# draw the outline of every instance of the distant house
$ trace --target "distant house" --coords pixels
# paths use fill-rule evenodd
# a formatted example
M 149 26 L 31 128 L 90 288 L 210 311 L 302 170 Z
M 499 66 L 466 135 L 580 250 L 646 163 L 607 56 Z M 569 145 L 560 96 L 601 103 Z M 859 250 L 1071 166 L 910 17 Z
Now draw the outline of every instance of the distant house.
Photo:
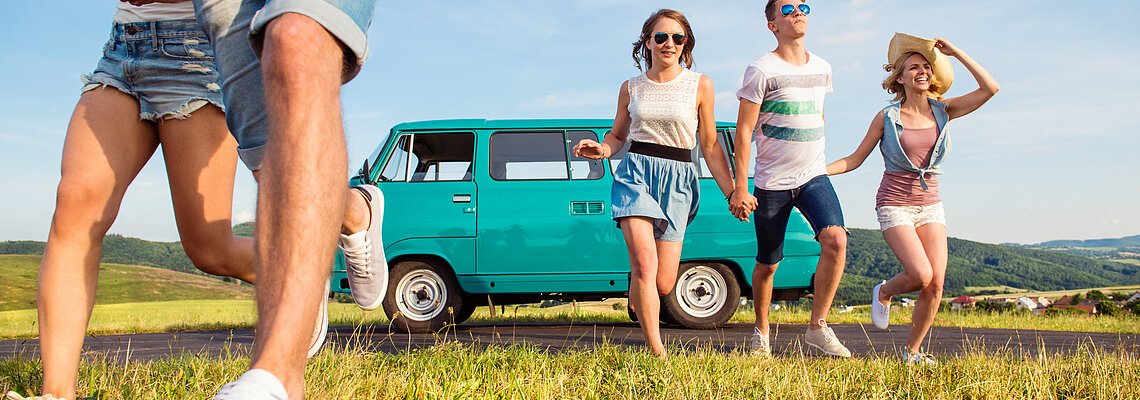
M 1127 302 L 1130 302 L 1140 300 L 1140 290 L 1139 290 L 1135 292 L 1127 299 L 1126 303 Z
M 916 300 L 908 298 L 901 298 L 900 303 L 901 306 L 905 308 L 912 308 L 916 305 Z
M 951 306 L 951 310 L 956 311 L 963 309 L 969 308 L 973 308 L 977 301 L 973 297 L 963 295 L 950 301 Z
M 1052 304 L 1052 305 L 1056 307 L 1067 306 L 1073 305 L 1072 298 L 1071 296 L 1067 295 L 1065 295 Z
M 1047 307 L 1051 305 L 1051 303 L 1049 299 L 1044 296 L 1036 296 L 1030 298 L 1035 301 L 1040 307 Z
M 1028 297 L 1022 297 L 1016 299 L 1016 308 L 1021 309 L 1026 309 L 1032 311 L 1037 309 L 1040 305 L 1038 302 Z

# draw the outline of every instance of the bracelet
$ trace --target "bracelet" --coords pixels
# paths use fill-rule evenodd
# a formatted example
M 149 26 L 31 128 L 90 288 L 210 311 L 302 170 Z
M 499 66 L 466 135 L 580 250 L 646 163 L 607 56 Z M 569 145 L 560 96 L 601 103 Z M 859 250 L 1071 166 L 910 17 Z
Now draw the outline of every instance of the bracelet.
M 729 193 L 729 195 L 725 197 L 726 202 L 727 201 L 730 201 L 731 197 L 734 195 L 735 191 L 735 189 L 733 189 L 733 191 Z

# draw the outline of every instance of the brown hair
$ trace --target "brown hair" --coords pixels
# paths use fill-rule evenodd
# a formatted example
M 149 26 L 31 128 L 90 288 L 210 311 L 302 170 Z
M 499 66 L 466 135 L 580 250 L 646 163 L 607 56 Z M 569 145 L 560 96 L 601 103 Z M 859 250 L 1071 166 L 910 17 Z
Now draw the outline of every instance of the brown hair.
M 882 88 L 889 93 L 895 95 L 891 101 L 905 102 L 906 98 L 906 92 L 904 87 L 898 80 L 905 68 L 904 63 L 911 55 L 922 54 L 915 52 L 905 52 L 897 57 L 891 64 L 884 64 L 883 69 L 889 74 L 882 83 Z M 942 96 L 935 94 L 941 91 L 941 84 L 933 74 L 930 75 L 930 86 L 927 95 L 938 100 L 942 100 Z
M 776 4 L 777 0 L 768 0 L 765 6 L 764 12 L 766 17 L 768 21 L 773 21 L 776 17 L 775 13 L 776 11 Z M 806 3 L 806 0 L 801 0 L 801 3 Z
M 646 70 L 652 68 L 652 57 L 648 48 L 648 44 L 651 38 L 653 26 L 662 18 L 670 18 L 678 22 L 684 28 L 686 39 L 678 61 L 686 67 L 691 69 L 694 63 L 692 53 L 692 51 L 695 47 L 696 40 L 690 25 L 685 16 L 680 12 L 670 9 L 660 9 L 653 13 L 644 23 L 638 40 L 633 43 L 632 57 L 638 70 L 643 70 L 641 64 L 644 60 Z

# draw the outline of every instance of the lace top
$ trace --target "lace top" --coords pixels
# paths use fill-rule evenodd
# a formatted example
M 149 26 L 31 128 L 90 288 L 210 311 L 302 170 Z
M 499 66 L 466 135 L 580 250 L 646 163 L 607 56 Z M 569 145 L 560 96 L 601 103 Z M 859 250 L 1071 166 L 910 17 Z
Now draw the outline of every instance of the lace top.
M 680 148 L 691 149 L 695 146 L 698 120 L 697 107 L 697 94 L 701 75 L 686 68 L 676 77 L 670 81 L 662 83 L 654 82 L 642 74 L 630 79 L 628 85 L 630 100 L 628 109 L 631 119 L 627 140 L 633 140 Z

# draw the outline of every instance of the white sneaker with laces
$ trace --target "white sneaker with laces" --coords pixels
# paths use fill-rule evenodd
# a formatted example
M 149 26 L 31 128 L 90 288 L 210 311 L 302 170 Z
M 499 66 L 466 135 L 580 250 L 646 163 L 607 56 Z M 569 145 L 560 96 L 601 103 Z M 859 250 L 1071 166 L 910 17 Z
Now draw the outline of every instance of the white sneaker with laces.
M 326 282 L 324 289 L 323 294 L 319 308 L 317 319 L 312 334 L 309 346 L 307 352 L 307 358 L 311 358 L 317 354 L 323 346 L 327 338 L 327 333 L 329 328 L 328 307 L 329 292 L 330 290 L 329 286 Z
M 890 308 L 889 303 L 885 305 L 879 300 L 881 288 L 887 281 L 883 281 L 883 282 L 874 286 L 872 293 L 871 312 L 871 319 L 875 327 L 881 330 L 886 330 L 889 326 L 889 318 Z
M 938 362 L 932 355 L 919 352 L 912 353 L 904 348 L 902 356 L 907 365 L 913 365 L 933 367 L 938 365 Z
M 852 354 L 837 338 L 832 329 L 828 326 L 824 325 L 821 330 L 814 330 L 809 326 L 804 337 L 805 343 L 814 348 L 828 355 L 837 357 L 850 358 Z
M 759 329 L 755 329 L 750 339 L 750 354 L 753 356 L 771 357 L 771 350 L 768 335 L 761 333 Z
M 236 380 L 223 386 L 213 400 L 288 400 L 288 396 L 284 387 L 277 377 L 265 370 L 259 369 L 253 369 L 246 372 Z
M 363 310 L 373 310 L 379 307 L 384 299 L 388 283 L 388 270 L 381 233 L 383 223 L 384 201 L 383 194 L 376 186 L 365 184 L 354 187 L 370 206 L 370 220 L 367 230 L 350 235 L 341 235 L 338 246 L 344 254 L 349 286 L 354 302 Z

